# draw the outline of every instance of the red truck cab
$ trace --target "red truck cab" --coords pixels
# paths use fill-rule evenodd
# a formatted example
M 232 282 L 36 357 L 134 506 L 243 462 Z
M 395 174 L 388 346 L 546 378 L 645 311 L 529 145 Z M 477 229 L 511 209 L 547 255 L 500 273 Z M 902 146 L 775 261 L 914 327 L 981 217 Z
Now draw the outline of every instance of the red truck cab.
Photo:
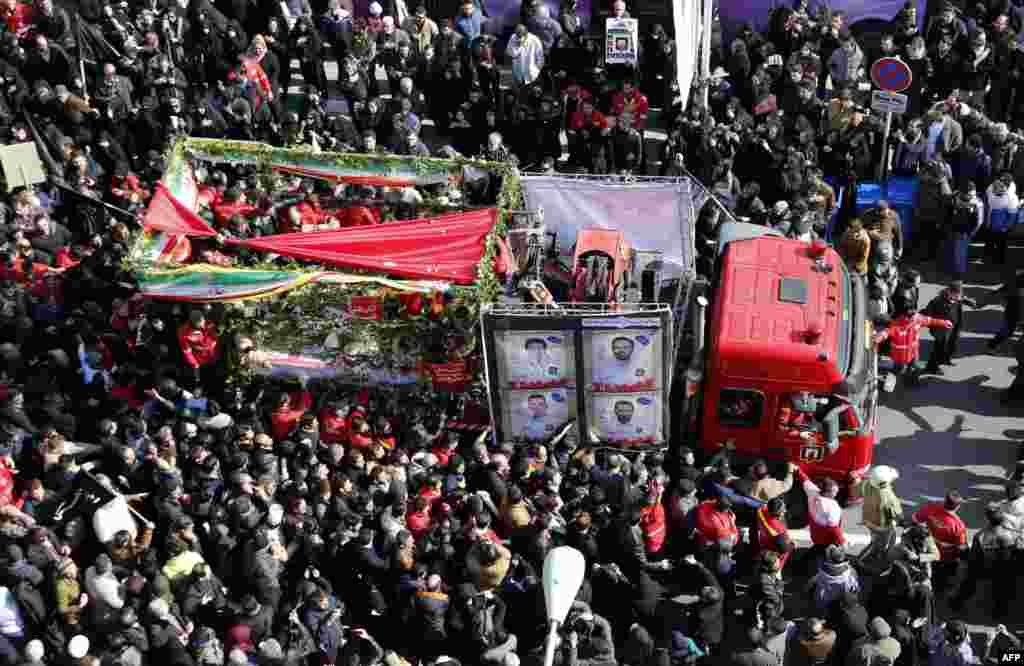
M 738 458 L 762 458 L 799 463 L 811 477 L 830 477 L 849 487 L 863 476 L 870 464 L 876 439 L 877 365 L 872 342 L 873 327 L 868 315 L 866 286 L 860 277 L 850 274 L 839 254 L 822 242 L 811 244 L 778 236 L 765 227 L 747 227 L 729 241 L 730 230 L 724 228 L 715 273 L 710 288 L 705 318 L 702 305 L 693 325 L 705 327 L 687 373 L 688 430 L 705 453 L 712 454 L 728 444 Z

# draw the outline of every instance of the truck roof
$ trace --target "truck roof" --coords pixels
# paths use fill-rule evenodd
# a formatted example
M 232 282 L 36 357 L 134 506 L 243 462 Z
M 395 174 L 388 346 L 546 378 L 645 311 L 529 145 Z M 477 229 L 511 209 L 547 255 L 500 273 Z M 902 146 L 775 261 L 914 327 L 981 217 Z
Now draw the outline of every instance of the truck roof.
M 712 356 L 724 378 L 739 379 L 774 380 L 793 384 L 831 386 L 843 380 L 849 356 L 852 295 L 849 276 L 844 263 L 834 250 L 826 246 L 815 249 L 805 242 L 769 236 L 730 242 L 721 257 L 718 294 L 713 307 L 711 344 L 718 349 Z

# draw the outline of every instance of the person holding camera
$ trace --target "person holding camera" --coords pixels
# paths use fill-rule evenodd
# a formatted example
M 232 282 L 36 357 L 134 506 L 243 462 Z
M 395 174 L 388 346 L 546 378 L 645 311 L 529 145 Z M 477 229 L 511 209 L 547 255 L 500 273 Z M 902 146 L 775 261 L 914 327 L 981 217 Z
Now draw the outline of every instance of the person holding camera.
M 588 606 L 582 603 L 583 609 L 577 614 L 571 615 L 565 625 L 567 632 L 566 637 L 567 641 L 568 663 L 580 666 L 611 666 L 617 663 L 615 653 L 615 644 L 611 626 L 607 619 L 592 612 Z

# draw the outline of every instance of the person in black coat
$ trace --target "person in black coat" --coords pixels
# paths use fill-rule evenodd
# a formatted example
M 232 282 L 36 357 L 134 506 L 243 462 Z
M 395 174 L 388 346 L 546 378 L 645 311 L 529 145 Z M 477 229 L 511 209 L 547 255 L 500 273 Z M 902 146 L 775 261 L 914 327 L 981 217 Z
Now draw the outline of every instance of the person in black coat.
M 386 610 L 387 606 L 382 590 L 382 579 L 390 569 L 390 559 L 378 555 L 374 543 L 374 531 L 367 526 L 360 529 L 358 537 L 347 545 L 346 561 L 350 566 L 354 577 L 353 598 L 365 599 L 366 612 L 381 614 Z
M 449 596 L 442 588 L 442 578 L 434 573 L 427 578 L 425 588 L 415 592 L 411 600 L 408 615 L 407 625 L 411 630 L 410 634 L 418 644 L 416 653 L 421 659 L 428 660 L 444 653 L 448 642 L 447 618 L 451 601 Z
M 849 649 L 853 642 L 868 634 L 869 614 L 854 592 L 846 592 L 843 597 L 834 602 L 828 622 L 835 630 L 838 636 L 836 642 L 836 654 L 849 654 Z
M 929 303 L 923 311 L 925 315 L 936 318 L 949 320 L 953 322 L 953 328 L 949 330 L 942 329 L 933 331 L 934 340 L 925 372 L 937 374 L 944 374 L 940 366 L 947 365 L 952 365 L 952 358 L 957 346 L 962 329 L 963 319 L 963 309 L 965 304 L 971 307 L 977 307 L 977 302 L 963 296 L 963 283 L 959 280 L 955 280 Z
M 1000 295 L 1007 300 L 1004 310 L 1004 324 L 1000 330 L 988 343 L 988 348 L 993 351 L 1009 338 L 1013 336 L 1020 320 L 1021 308 L 1021 298 L 1024 294 L 1024 273 L 1015 273 L 1010 275 L 1006 282 L 994 292 L 993 296 Z
M 914 630 L 910 625 L 911 619 L 909 611 L 905 609 L 897 609 L 888 620 L 892 631 L 891 637 L 899 642 L 901 649 L 900 656 L 895 662 L 894 666 L 918 666 L 920 661 L 919 641 Z
M 257 644 L 261 641 L 272 636 L 272 631 L 274 624 L 274 610 L 270 605 L 260 604 L 256 597 L 250 594 L 245 596 L 242 600 L 236 616 L 236 624 L 247 625 L 250 629 L 252 641 Z
M 694 640 L 707 647 L 710 653 L 717 653 L 718 649 L 722 642 L 725 630 L 724 617 L 724 594 L 721 588 L 717 584 L 704 586 L 701 590 L 698 601 L 695 605 L 691 616 L 690 635 Z

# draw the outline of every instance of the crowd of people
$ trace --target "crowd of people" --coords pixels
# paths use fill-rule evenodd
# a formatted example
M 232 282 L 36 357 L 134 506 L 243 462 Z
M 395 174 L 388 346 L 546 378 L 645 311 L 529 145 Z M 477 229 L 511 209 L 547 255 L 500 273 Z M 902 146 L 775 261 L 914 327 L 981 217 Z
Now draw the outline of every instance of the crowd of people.
M 1017 147 L 1020 12 L 1008 2 L 943 8 L 920 29 L 912 4 L 902 10 L 873 53 L 864 53 L 839 12 L 810 16 L 805 3 L 775 11 L 767 32 L 746 26 L 728 45 L 715 33 L 712 78 L 699 83 L 686 110 L 675 104 L 675 42 L 657 25 L 644 37 L 638 71 L 601 65 L 602 42 L 591 40 L 573 0 L 564 0 L 556 20 L 542 3 L 523 3 L 521 22 L 507 42 L 489 32 L 485 5 L 467 0 L 449 17 L 397 0 L 356 8 L 346 0 L 286 0 L 272 8 L 237 0 L 136 4 L 83 1 L 74 11 L 44 0 L 4 0 L 0 44 L 0 116 L 4 143 L 36 142 L 52 180 L 13 192 L 4 202 L 0 321 L 0 662 L 14 666 L 256 666 L 542 663 L 547 626 L 540 572 L 549 549 L 564 543 L 584 553 L 588 573 L 554 651 L 558 664 L 949 665 L 996 662 L 1020 642 L 1002 625 L 977 657 L 959 612 L 984 579 L 993 579 L 993 611 L 1000 620 L 1012 618 L 1015 551 L 1024 530 L 1024 469 L 1013 470 L 1005 503 L 989 508 L 987 523 L 969 545 L 956 492 L 907 516 L 894 490 L 895 470 L 876 467 L 860 489 L 872 543 L 863 554 L 849 552 L 835 481 L 812 482 L 796 464 L 774 472 L 762 461 L 735 475 L 729 449 L 704 462 L 683 445 L 636 457 L 586 447 L 574 430 L 542 445 L 512 446 L 446 427 L 455 406 L 357 387 L 263 379 L 224 385 L 230 356 L 251 351 L 221 330 L 222 309 L 146 302 L 125 262 L 170 143 L 182 134 L 377 154 L 475 156 L 542 170 L 597 174 L 697 175 L 714 196 L 697 221 L 705 272 L 718 223 L 729 216 L 776 228 L 795 239 L 833 241 L 854 272 L 869 276 L 879 315 L 918 329 L 918 275 L 895 262 L 936 260 L 954 282 L 925 312 L 953 327 L 924 370 L 938 373 L 954 353 L 971 240 L 984 233 L 990 258 L 1004 263 L 1024 169 Z M 224 237 L 378 224 L 416 216 L 423 197 L 492 201 L 495 188 L 387 193 L 364 186 L 329 188 L 298 180 L 271 197 L 245 168 L 212 165 L 199 169 L 201 211 Z M 872 177 L 883 154 L 879 119 L 866 110 L 865 68 L 886 53 L 903 56 L 915 72 L 908 113 L 895 123 L 891 171 L 921 178 L 911 247 L 896 212 L 884 202 L 862 214 L 836 194 Z M 786 506 L 794 488 L 804 493 L 814 549 L 799 551 L 788 533 Z M 657 159 L 648 159 L 645 132 L 651 108 L 662 108 L 669 135 Z M 1016 329 L 1024 280 L 1009 279 L 1003 343 Z M 240 261 L 219 238 L 196 242 L 194 261 Z M 798 569 L 811 574 L 806 589 L 785 589 Z M 338 81 L 328 80 L 324 59 L 338 61 Z M 625 2 L 615 0 L 608 15 L 629 16 Z

